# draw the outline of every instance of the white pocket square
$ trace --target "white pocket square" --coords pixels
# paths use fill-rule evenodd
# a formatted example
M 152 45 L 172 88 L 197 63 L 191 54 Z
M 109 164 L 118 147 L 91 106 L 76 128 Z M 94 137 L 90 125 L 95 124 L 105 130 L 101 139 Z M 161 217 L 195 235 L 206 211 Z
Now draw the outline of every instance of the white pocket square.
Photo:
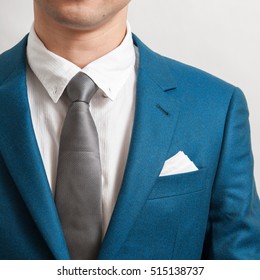
M 177 154 L 165 161 L 164 165 L 161 172 L 159 176 L 166 176 L 173 175 L 190 172 L 195 171 L 199 170 L 198 169 L 196 166 L 183 151 L 179 151 Z

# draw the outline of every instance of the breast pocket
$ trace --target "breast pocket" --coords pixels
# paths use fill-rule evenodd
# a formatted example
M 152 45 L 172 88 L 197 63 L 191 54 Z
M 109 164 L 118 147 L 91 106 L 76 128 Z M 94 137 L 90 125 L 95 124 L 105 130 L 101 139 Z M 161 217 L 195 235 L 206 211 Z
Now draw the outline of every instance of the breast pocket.
M 150 194 L 148 199 L 155 199 L 167 197 L 187 194 L 203 190 L 206 186 L 207 172 L 207 168 L 202 168 L 197 171 L 190 172 L 181 174 L 166 176 L 159 177 L 156 181 Z

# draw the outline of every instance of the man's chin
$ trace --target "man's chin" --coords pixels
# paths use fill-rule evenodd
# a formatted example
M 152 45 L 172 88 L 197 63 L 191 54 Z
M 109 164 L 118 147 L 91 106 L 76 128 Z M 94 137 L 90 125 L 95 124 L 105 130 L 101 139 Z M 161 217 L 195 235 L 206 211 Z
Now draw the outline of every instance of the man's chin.
M 74 20 L 72 19 L 62 18 L 58 20 L 59 24 L 65 27 L 70 29 L 86 31 L 89 30 L 89 31 L 94 30 L 102 25 L 102 21 L 92 21 L 85 19 L 80 20 L 78 19 Z
M 81 13 L 83 12 L 78 13 L 74 13 L 70 12 L 66 12 L 57 14 L 57 13 L 52 15 L 52 18 L 61 25 L 62 25 L 68 28 L 79 30 L 92 30 L 101 26 L 111 17 L 101 14 L 93 13 L 89 12 Z

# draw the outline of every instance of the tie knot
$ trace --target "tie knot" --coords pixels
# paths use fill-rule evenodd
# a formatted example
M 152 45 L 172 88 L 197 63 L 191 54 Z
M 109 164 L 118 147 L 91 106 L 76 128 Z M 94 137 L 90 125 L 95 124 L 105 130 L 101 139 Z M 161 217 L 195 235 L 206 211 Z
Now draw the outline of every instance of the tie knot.
M 79 101 L 89 103 L 91 99 L 94 95 L 96 92 L 98 88 L 96 84 L 94 83 L 92 79 L 85 74 L 81 72 L 80 72 L 74 76 L 69 83 L 66 89 L 67 94 L 70 99 L 72 102 Z

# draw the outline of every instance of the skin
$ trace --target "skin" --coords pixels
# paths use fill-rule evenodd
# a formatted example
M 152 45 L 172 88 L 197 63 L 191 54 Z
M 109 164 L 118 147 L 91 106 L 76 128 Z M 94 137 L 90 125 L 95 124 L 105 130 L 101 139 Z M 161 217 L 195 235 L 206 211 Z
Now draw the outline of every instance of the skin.
M 129 0 L 34 0 L 34 16 L 35 14 L 34 26 L 36 33 L 44 44 L 49 50 L 82 68 L 91 62 L 106 54 L 116 48 L 122 41 L 126 33 L 126 27 L 127 11 Z

